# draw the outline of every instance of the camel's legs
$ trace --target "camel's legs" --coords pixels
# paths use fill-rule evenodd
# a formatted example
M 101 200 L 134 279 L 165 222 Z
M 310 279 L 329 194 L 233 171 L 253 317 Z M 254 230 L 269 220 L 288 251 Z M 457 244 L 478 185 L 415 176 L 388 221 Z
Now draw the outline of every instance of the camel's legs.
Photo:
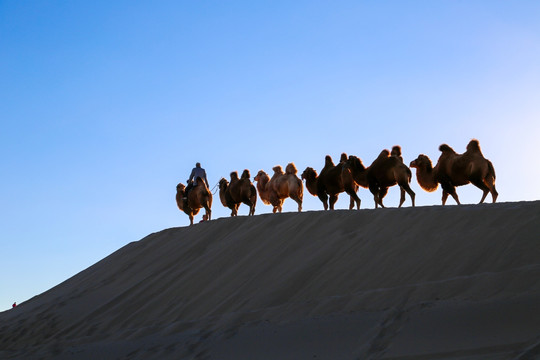
M 454 192 L 450 194 L 454 199 L 458 205 L 462 205 L 461 204 L 460 202 L 456 191 L 454 191 Z
M 489 176 L 485 179 L 484 180 L 485 185 L 488 187 L 490 192 L 491 192 L 493 201 L 491 202 L 495 203 L 498 196 L 498 192 L 496 191 L 495 184 L 495 179 L 493 176 L 487 175 Z
M 398 207 L 400 208 L 405 201 L 405 192 L 404 188 L 400 186 L 400 202 Z
M 328 197 L 326 193 L 319 193 L 318 196 L 320 200 L 321 200 L 323 204 L 324 210 L 328 210 Z
M 485 180 L 484 178 L 483 183 L 491 194 L 492 196 L 492 202 L 495 203 L 498 196 L 498 192 L 496 190 L 494 181 L 493 177 L 489 176 Z M 485 193 L 482 198 L 481 202 L 481 204 L 487 195 L 487 193 Z
M 244 200 L 243 203 L 247 205 L 249 208 L 248 216 L 252 215 L 253 202 L 252 204 L 251 200 L 247 199 L 248 200 Z M 239 205 L 238 206 L 239 208 Z
M 378 198 L 377 194 L 373 194 L 374 196 L 375 209 L 376 208 L 378 208 L 379 202 L 378 203 Z
M 290 198 L 294 200 L 298 205 L 298 212 L 301 212 L 302 208 L 302 198 L 301 194 L 300 196 L 296 194 L 290 194 Z
M 445 205 L 448 195 L 451 195 L 459 206 L 460 202 L 457 194 L 456 189 L 452 184 L 447 182 L 444 182 L 440 184 L 443 189 L 443 196 L 442 201 L 443 199 L 443 205 Z
M 385 206 L 383 204 L 383 198 L 387 195 L 388 191 L 388 187 L 384 187 L 379 189 L 379 198 L 378 196 L 379 201 L 379 205 L 383 208 L 385 208 Z
M 483 190 L 482 198 L 481 199 L 479 203 L 480 204 L 482 204 L 489 193 L 489 190 Z
M 352 210 L 354 208 L 355 202 L 353 198 L 352 197 L 351 195 L 350 199 L 349 210 Z
M 400 203 L 399 207 L 401 207 L 405 200 L 405 192 L 407 192 L 411 199 L 413 208 L 415 205 L 415 194 L 407 183 L 406 183 L 402 185 L 400 185 L 401 192 L 401 196 Z
M 495 188 L 495 184 L 494 183 L 491 187 L 490 191 L 492 195 L 492 202 L 495 203 L 497 199 L 498 195 L 498 193 Z
M 449 195 L 446 191 L 443 190 L 442 193 L 442 205 L 444 206 L 446 202 Z
M 350 203 L 349 210 L 352 210 L 356 204 L 356 209 L 360 209 L 360 205 L 361 201 L 357 194 L 352 190 L 347 191 L 347 193 L 350 197 Z
M 483 194 L 481 199 L 479 203 L 482 204 L 490 191 L 490 188 L 484 183 L 483 179 L 473 178 L 475 179 L 471 179 L 471 183 L 483 191 Z
M 301 212 L 302 210 L 302 199 L 295 199 L 296 203 L 297 201 L 298 207 L 298 212 Z
M 379 189 L 377 185 L 374 185 L 370 184 L 369 187 L 370 192 L 374 195 L 373 196 L 375 204 L 375 208 L 378 208 L 379 203 L 380 205 L 379 197 Z M 383 208 L 384 206 L 381 205 Z
M 338 199 L 338 195 L 336 194 L 331 194 L 330 197 L 329 201 L 330 205 L 330 210 L 334 210 L 334 206 Z

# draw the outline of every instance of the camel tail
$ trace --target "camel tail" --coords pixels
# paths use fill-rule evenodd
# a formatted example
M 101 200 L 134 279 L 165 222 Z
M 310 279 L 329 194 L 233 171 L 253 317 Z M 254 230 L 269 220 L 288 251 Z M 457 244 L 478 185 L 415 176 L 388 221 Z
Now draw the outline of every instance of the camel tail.
M 439 150 L 442 152 L 448 152 L 455 153 L 455 152 L 451 147 L 446 144 L 442 144 L 441 146 L 440 144 Z
M 298 179 L 297 180 L 299 191 L 299 196 L 302 200 L 303 196 L 303 184 L 302 180 Z
M 489 176 L 490 174 L 493 178 L 494 181 L 496 178 L 496 176 L 494 168 L 492 163 L 488 159 L 487 163 L 488 161 L 488 166 Z
M 296 168 L 294 163 L 290 162 L 286 167 L 286 174 L 295 175 L 297 174 L 297 168 Z
M 406 167 L 407 171 L 408 178 L 408 182 L 410 183 L 412 178 L 412 173 L 409 167 Z

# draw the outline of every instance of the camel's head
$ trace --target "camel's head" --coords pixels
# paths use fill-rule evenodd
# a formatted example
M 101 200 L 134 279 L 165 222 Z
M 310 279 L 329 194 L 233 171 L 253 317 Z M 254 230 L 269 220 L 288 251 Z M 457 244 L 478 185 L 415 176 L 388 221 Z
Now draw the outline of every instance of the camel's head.
M 238 180 L 238 175 L 237 171 L 234 171 L 230 173 L 231 181 L 236 180 Z
M 242 179 L 246 179 L 249 180 L 250 178 L 250 173 L 248 169 L 245 169 L 242 174 L 241 177 Z
M 259 170 L 257 174 L 254 178 L 254 181 L 259 181 L 263 178 L 268 176 L 267 175 L 264 170 Z
M 176 187 L 177 193 L 184 193 L 185 189 L 185 185 L 184 185 L 181 183 L 179 183 Z
M 363 170 L 365 169 L 365 167 L 362 162 L 357 156 L 351 155 L 350 155 L 346 164 L 347 164 L 348 167 L 356 169 Z
M 304 180 L 308 180 L 315 179 L 317 176 L 317 171 L 310 167 L 307 167 L 301 175 L 301 179 Z
M 424 169 L 428 168 L 428 169 L 432 168 L 432 164 L 430 158 L 423 154 L 420 154 L 415 160 L 411 161 L 410 166 L 411 168 Z
M 221 178 L 219 182 L 219 185 L 220 189 L 224 188 L 228 186 L 228 182 L 225 178 Z

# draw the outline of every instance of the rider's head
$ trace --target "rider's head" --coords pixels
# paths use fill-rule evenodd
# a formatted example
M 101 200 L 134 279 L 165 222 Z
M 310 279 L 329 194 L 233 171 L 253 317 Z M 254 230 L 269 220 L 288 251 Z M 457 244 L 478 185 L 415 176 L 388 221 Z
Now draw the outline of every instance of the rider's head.
M 198 161 L 196 164 L 196 167 L 201 167 L 201 165 Z

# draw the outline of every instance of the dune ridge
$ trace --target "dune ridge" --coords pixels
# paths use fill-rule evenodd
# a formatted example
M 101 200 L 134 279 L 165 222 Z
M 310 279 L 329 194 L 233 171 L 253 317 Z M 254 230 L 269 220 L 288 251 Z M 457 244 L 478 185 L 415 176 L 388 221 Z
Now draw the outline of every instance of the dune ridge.
M 218 219 L 190 227 L 166 229 L 131 243 L 59 285 L 0 315 L 0 358 L 11 359 L 39 358 L 90 359 L 107 354 L 106 358 L 157 359 L 447 359 L 532 359 L 540 355 L 540 291 L 540 201 L 528 202 L 395 209 L 316 211 Z

